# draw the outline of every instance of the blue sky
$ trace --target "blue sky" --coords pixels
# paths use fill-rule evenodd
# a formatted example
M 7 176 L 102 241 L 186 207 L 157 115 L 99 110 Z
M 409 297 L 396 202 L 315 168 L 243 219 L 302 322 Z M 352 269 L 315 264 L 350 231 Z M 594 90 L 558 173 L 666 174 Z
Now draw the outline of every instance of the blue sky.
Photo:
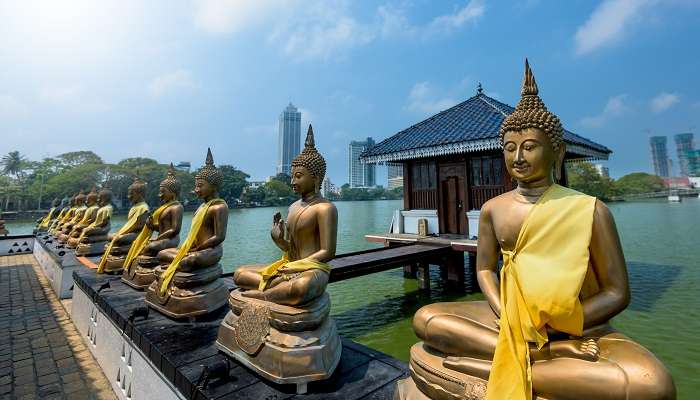
M 545 104 L 562 118 L 566 128 L 610 147 L 614 152 L 608 164 L 613 176 L 651 169 L 648 141 L 649 135 L 670 135 L 700 128 L 700 99 L 700 2 L 688 0 L 524 1 L 507 2 L 490 0 L 430 1 L 257 0 L 149 1 L 0 1 L 0 154 L 16 149 L 34 159 L 79 149 L 94 151 L 111 163 L 130 156 L 149 156 L 163 162 L 186 160 L 200 166 L 208 146 L 212 147 L 216 163 L 232 164 L 260 180 L 275 172 L 278 114 L 290 101 L 302 109 L 304 123 L 313 122 L 317 145 L 328 161 L 329 176 L 337 185 L 347 181 L 347 143 L 370 136 L 378 141 L 474 94 L 477 82 L 482 82 L 486 93 L 513 106 L 517 101 L 525 56 L 530 58 Z

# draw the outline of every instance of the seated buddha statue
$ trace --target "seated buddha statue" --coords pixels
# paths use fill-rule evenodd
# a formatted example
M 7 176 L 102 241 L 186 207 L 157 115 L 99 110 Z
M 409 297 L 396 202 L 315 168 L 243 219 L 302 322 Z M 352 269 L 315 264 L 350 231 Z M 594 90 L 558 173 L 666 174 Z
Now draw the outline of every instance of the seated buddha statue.
M 69 237 L 67 241 L 67 248 L 74 249 L 77 247 L 79 240 L 84 229 L 86 228 L 94 222 L 97 216 L 97 212 L 99 208 L 98 201 L 99 196 L 95 187 L 93 187 L 86 197 L 87 208 L 85 210 L 81 219 L 72 228 L 68 235 Z
M 273 264 L 240 266 L 235 271 L 234 280 L 238 288 L 231 292 L 229 302 L 231 309 L 222 323 L 218 334 L 217 347 L 273 382 L 297 384 L 297 392 L 304 393 L 308 382 L 328 378 L 339 362 L 342 348 L 334 321 L 329 317 L 330 299 L 325 290 L 328 283 L 330 268 L 327 263 L 336 255 L 337 211 L 334 205 L 320 195 L 320 186 L 325 174 L 326 162 L 314 146 L 313 127 L 309 126 L 304 150 L 292 162 L 291 188 L 302 197 L 289 207 L 287 222 L 282 219 L 280 213 L 274 214 L 271 232 L 272 240 L 284 252 L 282 258 Z
M 61 210 L 60 206 L 61 202 L 59 198 L 54 198 L 51 207 L 49 211 L 46 215 L 42 217 L 37 220 L 37 224 L 34 230 L 34 234 L 38 234 L 43 233 L 47 231 L 50 225 L 58 216 Z
M 149 211 L 149 207 L 145 200 L 145 196 L 146 184 L 137 175 L 133 183 L 128 187 L 127 194 L 128 199 L 132 206 L 129 211 L 126 222 L 111 238 L 98 265 L 97 272 L 113 274 L 122 273 L 123 265 L 132 244 L 145 224 Z
M 76 255 L 83 256 L 102 255 L 109 240 L 109 232 L 111 229 L 111 219 L 113 211 L 112 200 L 113 194 L 108 184 L 105 184 L 98 194 L 98 209 L 94 220 L 86 227 L 82 231 L 80 235 L 77 239 Z
M 87 209 L 86 202 L 86 196 L 82 190 L 81 190 L 76 197 L 75 202 L 76 203 L 75 210 L 72 217 L 66 222 L 62 225 L 60 231 L 57 232 L 57 238 L 59 243 L 58 247 L 65 247 L 70 236 L 69 235 L 74 226 L 79 223 L 82 219 Z
M 69 200 L 63 208 L 56 219 L 52 222 L 46 234 L 43 238 L 47 243 L 51 243 L 56 240 L 59 233 L 63 225 L 73 217 L 76 209 L 76 200 L 77 194 L 67 199 Z M 66 200 L 64 197 L 64 201 Z
M 221 278 L 222 268 L 219 262 L 223 254 L 223 243 L 226 236 L 228 217 L 228 207 L 225 201 L 219 197 L 219 189 L 223 181 L 223 173 L 215 167 L 211 151 L 208 150 L 205 164 L 195 176 L 195 193 L 203 202 L 194 214 L 188 236 L 178 248 L 170 248 L 162 250 L 157 255 L 160 265 L 153 270 L 155 279 L 147 289 L 146 303 L 160 312 L 172 318 L 193 318 L 216 311 L 225 305 L 228 297 L 228 288 Z
M 609 321 L 625 309 L 631 299 L 624 256 L 611 211 L 595 198 L 556 184 L 565 154 L 562 126 L 558 118 L 546 108 L 540 98 L 533 74 L 526 62 L 522 96 L 514 112 L 505 119 L 499 131 L 507 171 L 517 182 L 517 188 L 485 202 L 480 215 L 477 260 L 477 278 L 486 301 L 478 301 L 432 304 L 419 309 L 413 320 L 414 331 L 422 341 L 412 347 L 410 355 L 410 379 L 399 383 L 398 398 L 469 399 L 595 399 L 599 400 L 648 399 L 675 399 L 674 382 L 664 366 L 650 351 L 610 326 Z M 499 273 L 499 255 L 504 261 Z
M 155 280 L 154 270 L 159 264 L 157 256 L 161 250 L 178 247 L 180 239 L 180 233 L 184 208 L 178 200 L 181 186 L 175 175 L 175 170 L 171 162 L 166 178 L 160 183 L 159 192 L 160 207 L 153 212 L 146 221 L 145 225 L 129 251 L 125 260 L 122 280 L 135 289 L 144 290 Z M 152 238 L 152 232 L 159 232 L 156 237 Z

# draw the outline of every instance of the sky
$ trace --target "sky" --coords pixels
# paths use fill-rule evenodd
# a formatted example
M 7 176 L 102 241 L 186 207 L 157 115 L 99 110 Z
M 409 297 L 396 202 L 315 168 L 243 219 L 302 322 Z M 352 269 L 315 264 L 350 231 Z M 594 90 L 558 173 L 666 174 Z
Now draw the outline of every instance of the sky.
M 216 164 L 232 164 L 259 181 L 275 173 L 279 114 L 290 101 L 301 109 L 303 128 L 313 122 L 317 146 L 327 160 L 329 178 L 339 186 L 347 181 L 347 148 L 350 141 L 372 137 L 378 141 L 474 95 L 479 81 L 488 95 L 514 106 L 518 100 L 525 56 L 529 58 L 545 105 L 559 116 L 566 128 L 614 150 L 607 164 L 613 177 L 636 171 L 652 172 L 648 136 L 695 132 L 700 126 L 700 1 L 682 0 L 526 1 L 465 0 L 443 1 L 246 0 L 144 1 L 120 0 L 0 1 L 0 155 L 15 150 L 35 160 L 77 150 L 92 150 L 109 163 L 136 156 L 151 157 L 163 163 L 189 161 L 196 167 L 204 162 L 207 147 L 211 147 Z M 379 167 L 378 184 L 386 184 L 385 167 Z

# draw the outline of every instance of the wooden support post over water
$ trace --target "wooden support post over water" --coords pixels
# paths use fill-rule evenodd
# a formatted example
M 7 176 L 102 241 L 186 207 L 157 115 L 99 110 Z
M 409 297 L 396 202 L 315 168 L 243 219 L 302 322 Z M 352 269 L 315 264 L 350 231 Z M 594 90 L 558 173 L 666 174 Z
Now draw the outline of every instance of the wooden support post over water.
M 417 276 L 417 266 L 414 262 L 410 264 L 406 265 L 403 268 L 403 274 L 404 278 L 410 278 L 415 279 Z
M 418 263 L 417 268 L 417 278 L 419 282 L 419 288 L 422 290 L 430 290 L 430 276 L 429 263 Z
M 464 271 L 464 253 L 460 251 L 453 251 L 445 257 L 445 264 L 447 275 L 447 281 L 451 284 L 458 287 L 463 287 L 464 283 L 465 276 Z

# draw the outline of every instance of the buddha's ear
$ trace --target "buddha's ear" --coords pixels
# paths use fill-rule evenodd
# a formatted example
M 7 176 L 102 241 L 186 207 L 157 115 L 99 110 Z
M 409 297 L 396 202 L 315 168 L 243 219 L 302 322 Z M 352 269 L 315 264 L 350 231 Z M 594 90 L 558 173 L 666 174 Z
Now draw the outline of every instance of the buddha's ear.
M 561 174 L 562 170 L 562 167 L 566 150 L 566 144 L 562 141 L 559 146 L 555 153 L 555 159 L 554 172 L 555 182 L 559 182 L 562 178 Z

